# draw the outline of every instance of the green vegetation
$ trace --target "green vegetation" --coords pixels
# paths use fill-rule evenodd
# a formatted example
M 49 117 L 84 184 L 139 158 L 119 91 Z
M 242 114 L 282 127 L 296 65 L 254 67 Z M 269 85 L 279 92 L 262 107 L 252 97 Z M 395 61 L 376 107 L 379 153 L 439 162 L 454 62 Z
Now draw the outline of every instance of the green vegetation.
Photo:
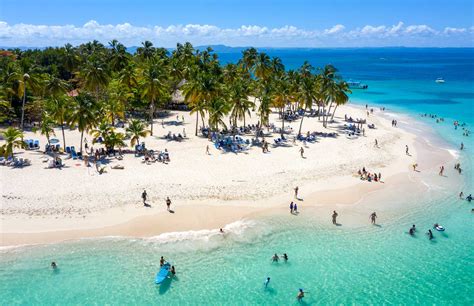
M 159 111 L 167 107 L 174 97 L 182 95 L 192 114 L 196 114 L 195 131 L 197 136 L 200 126 L 216 130 L 222 128 L 235 129 L 241 121 L 244 125 L 252 110 L 257 112 L 260 127 L 269 123 L 269 115 L 275 110 L 279 112 L 284 130 L 284 113 L 287 109 L 308 111 L 316 106 L 325 126 L 333 116 L 338 106 L 348 102 L 348 85 L 337 75 L 337 69 L 330 65 L 317 70 L 306 62 L 298 69 L 287 71 L 279 58 L 273 58 L 253 48 L 245 50 L 240 61 L 235 64 L 221 65 L 217 56 L 210 47 L 205 50 L 195 50 L 190 43 L 180 44 L 171 53 L 163 48 L 157 48 L 149 41 L 144 41 L 135 54 L 128 53 L 124 45 L 113 39 L 107 47 L 96 40 L 76 47 L 69 45 L 58 48 L 47 48 L 43 50 L 0 50 L 0 122 L 19 127 L 20 132 L 34 121 L 43 135 L 54 135 L 53 127 L 61 126 L 64 145 L 66 141 L 63 129 L 68 126 L 81 131 L 81 152 L 84 132 L 93 132 L 94 136 L 101 137 L 109 148 L 124 146 L 124 134 L 114 132 L 117 121 L 131 120 L 126 133 L 132 137 L 131 145 L 138 143 L 139 139 L 153 133 L 153 120 Z M 299 134 L 304 123 L 304 114 L 300 123 Z M 149 121 L 149 131 L 145 125 L 143 119 Z

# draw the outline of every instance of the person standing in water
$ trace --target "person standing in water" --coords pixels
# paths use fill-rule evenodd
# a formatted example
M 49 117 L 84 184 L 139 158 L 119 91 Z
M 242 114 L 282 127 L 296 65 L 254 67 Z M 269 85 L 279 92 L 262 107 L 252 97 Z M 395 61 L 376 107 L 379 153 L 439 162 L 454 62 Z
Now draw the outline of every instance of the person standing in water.
M 440 168 L 439 175 L 442 176 L 443 176 L 444 170 L 444 166 L 441 166 Z
M 270 281 L 270 277 L 267 277 L 267 278 L 264 283 L 265 288 L 267 288 Z
M 288 256 L 285 252 L 283 255 L 284 256 L 282 256 L 286 263 L 288 260 Z
M 464 145 L 461 141 L 460 150 L 463 150 L 464 149 Z
M 147 197 L 147 193 L 145 189 L 142 194 L 142 198 L 144 206 L 146 203 Z
M 297 293 L 297 298 L 299 301 L 304 298 L 305 294 L 303 290 L 303 289 L 300 288 L 298 294 Z
M 51 267 L 54 269 L 58 268 L 57 267 L 57 265 L 54 261 L 52 262 L 51 263 Z
M 370 216 L 371 222 L 372 224 L 376 224 L 376 219 L 377 217 L 376 212 L 373 212 Z
M 161 255 L 160 262 L 160 267 L 164 265 L 165 261 L 164 257 L 162 256 Z
M 272 258 L 273 263 L 274 262 L 278 262 L 279 260 L 279 258 L 277 254 L 275 253 Z
M 429 240 L 431 240 L 435 237 L 433 237 L 433 234 L 430 228 L 427 233 Z

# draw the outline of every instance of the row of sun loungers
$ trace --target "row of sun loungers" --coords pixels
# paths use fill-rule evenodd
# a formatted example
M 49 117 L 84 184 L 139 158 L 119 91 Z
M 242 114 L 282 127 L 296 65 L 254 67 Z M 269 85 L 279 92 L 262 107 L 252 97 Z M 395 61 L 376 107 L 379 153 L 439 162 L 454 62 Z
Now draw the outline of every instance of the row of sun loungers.
M 24 141 L 26 145 L 26 148 L 31 150 L 38 149 L 40 148 L 39 141 L 40 140 L 27 139 L 25 140 Z
M 21 167 L 31 165 L 31 161 L 28 159 L 11 157 L 9 158 L 0 157 L 0 165 L 16 167 Z

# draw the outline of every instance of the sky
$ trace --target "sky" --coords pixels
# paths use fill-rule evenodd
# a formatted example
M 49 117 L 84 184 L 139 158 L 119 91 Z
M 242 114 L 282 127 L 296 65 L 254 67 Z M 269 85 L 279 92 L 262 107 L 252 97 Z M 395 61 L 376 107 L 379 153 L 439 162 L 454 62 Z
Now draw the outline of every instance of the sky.
M 436 47 L 474 47 L 474 0 L 286 0 L 165 0 L 20 0 L 0 0 L 0 46 L 31 46 L 38 47 L 63 45 L 69 43 L 75 45 L 95 39 L 105 43 L 115 38 L 128 46 L 135 46 L 146 40 L 151 40 L 156 46 L 173 47 L 178 42 L 189 41 L 195 45 L 223 44 L 233 46 L 278 47 L 378 47 L 391 46 Z

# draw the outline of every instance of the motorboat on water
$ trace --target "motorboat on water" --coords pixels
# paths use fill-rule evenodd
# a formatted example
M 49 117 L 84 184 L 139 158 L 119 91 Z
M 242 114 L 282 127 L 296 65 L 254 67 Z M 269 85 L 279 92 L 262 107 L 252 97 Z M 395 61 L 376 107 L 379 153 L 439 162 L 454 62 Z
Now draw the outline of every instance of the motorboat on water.
M 361 82 L 349 80 L 347 83 L 347 86 L 348 84 L 349 88 L 356 89 L 367 89 L 368 87 L 368 85 L 366 84 L 361 83 Z
M 438 78 L 434 81 L 437 83 L 445 83 L 445 80 L 444 79 L 440 77 L 441 78 Z

